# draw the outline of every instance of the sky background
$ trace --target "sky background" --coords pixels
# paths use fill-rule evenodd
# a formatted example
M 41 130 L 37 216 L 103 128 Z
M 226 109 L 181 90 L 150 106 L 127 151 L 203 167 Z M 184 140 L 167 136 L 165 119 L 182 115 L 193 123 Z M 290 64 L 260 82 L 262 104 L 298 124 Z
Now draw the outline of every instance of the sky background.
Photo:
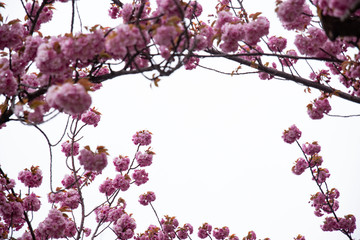
M 294 161 L 303 154 L 295 144 L 290 145 L 283 142 L 281 137 L 283 130 L 295 123 L 303 133 L 300 143 L 316 141 L 322 146 L 323 166 L 329 169 L 331 176 L 328 182 L 330 188 L 335 187 L 340 191 L 338 217 L 352 213 L 359 219 L 360 159 L 359 118 L 338 118 L 326 117 L 319 121 L 310 120 L 306 112 L 306 105 L 320 94 L 315 89 L 312 94 L 304 93 L 304 87 L 291 82 L 274 80 L 260 81 L 256 74 L 231 77 L 198 68 L 192 71 L 180 70 L 167 78 L 162 78 L 159 87 L 150 87 L 150 82 L 141 76 L 124 76 L 105 82 L 101 90 L 92 94 L 93 104 L 103 115 L 98 127 L 89 126 L 82 133 L 81 146 L 89 145 L 93 150 L 98 145 L 104 145 L 110 152 L 109 165 L 102 179 L 116 176 L 111 160 L 120 154 L 132 157 L 137 149 L 130 139 L 137 130 L 147 129 L 153 133 L 153 141 L 151 145 L 156 153 L 152 165 L 147 169 L 150 179 L 148 183 L 139 187 L 133 186 L 121 195 L 128 203 L 127 212 L 133 214 L 138 226 L 137 232 L 143 232 L 148 225 L 158 223 L 150 207 L 141 206 L 137 201 L 139 195 L 147 191 L 154 191 L 157 197 L 154 205 L 159 215 L 176 216 L 181 225 L 191 223 L 195 230 L 206 221 L 214 227 L 228 226 L 231 232 L 242 238 L 252 229 L 259 238 L 292 239 L 301 233 L 308 240 L 331 240 L 346 239 L 343 234 L 323 232 L 320 228 L 323 218 L 316 217 L 309 203 L 310 195 L 319 191 L 309 172 L 297 177 L 290 171 Z M 3 170 L 16 180 L 18 172 L 33 165 L 40 165 L 44 174 L 44 181 L 39 195 L 49 192 L 49 153 L 45 138 L 33 127 L 24 126 L 17 122 L 12 122 L 0 131 L 0 162 Z M 78 4 L 83 26 L 92 26 L 100 21 L 103 25 L 115 26 L 116 22 L 107 17 L 108 1 L 82 0 Z M 70 4 L 55 4 L 54 23 L 44 24 L 43 33 L 56 35 L 70 30 Z M 275 5 L 273 1 L 259 1 L 243 1 L 249 13 L 261 11 L 271 22 L 270 34 L 282 34 L 280 23 L 274 14 Z M 61 136 L 67 118 L 63 115 L 41 126 L 53 143 Z M 360 114 L 360 106 L 334 97 L 331 101 L 332 114 Z M 58 148 L 54 148 L 54 183 L 59 182 L 65 174 L 65 158 Z M 219 69 L 236 69 L 236 65 L 221 59 L 200 60 L 201 64 Z M 6 10 L 10 20 L 16 16 L 22 19 L 24 14 L 19 1 L 4 1 L 9 6 Z M 100 177 L 86 193 L 90 206 L 95 200 L 102 201 L 105 197 L 94 193 L 101 182 Z M 208 1 L 203 5 L 206 11 L 215 12 L 216 0 Z M 48 214 L 45 210 L 34 214 L 34 222 L 40 221 Z M 308 76 L 309 68 L 299 65 L 298 71 Z M 360 234 L 357 229 L 353 236 L 359 240 Z M 48 208 L 45 196 L 41 202 Z M 75 26 L 79 29 L 78 19 Z M 286 36 L 294 33 L 285 32 Z

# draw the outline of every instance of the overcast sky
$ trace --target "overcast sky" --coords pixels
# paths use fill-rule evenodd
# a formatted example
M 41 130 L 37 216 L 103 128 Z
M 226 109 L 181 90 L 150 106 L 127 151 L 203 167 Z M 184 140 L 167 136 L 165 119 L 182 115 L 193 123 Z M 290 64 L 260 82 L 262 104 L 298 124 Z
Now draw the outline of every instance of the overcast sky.
M 343 234 L 323 232 L 320 228 L 323 218 L 316 217 L 309 203 L 310 196 L 318 190 L 308 171 L 299 177 L 291 173 L 291 168 L 295 160 L 303 155 L 297 146 L 284 143 L 281 138 L 283 130 L 295 123 L 303 133 L 300 143 L 317 140 L 322 147 L 323 166 L 329 169 L 331 176 L 328 182 L 330 188 L 335 187 L 340 191 L 338 217 L 352 213 L 359 219 L 360 185 L 360 141 L 357 118 L 336 118 L 326 117 L 319 121 L 310 120 L 306 112 L 306 105 L 320 94 L 314 90 L 312 94 L 304 93 L 305 87 L 290 82 L 277 80 L 261 81 L 256 74 L 231 77 L 200 69 L 190 71 L 180 70 L 167 78 L 162 78 L 159 87 L 150 87 L 150 82 L 141 76 L 124 76 L 105 82 L 103 89 L 92 94 L 93 104 L 103 115 L 98 127 L 89 126 L 83 132 L 80 146 L 90 145 L 93 149 L 98 145 L 106 145 L 112 158 L 120 154 L 132 157 L 136 149 L 130 138 L 137 130 L 148 129 L 153 133 L 153 149 L 156 153 L 152 165 L 147 169 L 150 179 L 148 183 L 139 187 L 133 186 L 121 196 L 128 202 L 127 213 L 133 213 L 138 225 L 138 232 L 144 231 L 149 224 L 157 224 L 156 219 L 150 208 L 141 206 L 137 201 L 138 195 L 150 190 L 156 192 L 157 200 L 153 203 L 159 215 L 177 216 L 180 224 L 190 223 L 196 228 L 206 221 L 214 227 L 228 226 L 231 231 L 241 238 L 253 229 L 259 238 L 292 239 L 301 233 L 309 240 L 325 239 L 330 240 L 346 239 Z M 39 165 L 44 173 L 43 192 L 49 192 L 49 154 L 45 139 L 35 128 L 24 126 L 16 122 L 12 122 L 0 131 L 0 162 L 2 167 L 12 178 L 16 178 L 19 171 L 32 165 Z M 99 21 L 104 25 L 115 25 L 107 16 L 108 2 L 98 3 L 92 0 L 78 2 L 83 25 L 91 26 Z M 64 12 L 59 9 L 69 7 L 68 3 L 55 5 L 60 11 L 54 13 L 55 26 L 51 23 L 44 25 L 44 31 L 54 35 L 69 30 L 69 8 Z M 243 1 L 249 12 L 260 11 L 270 14 L 270 34 L 279 32 L 279 22 L 273 15 L 274 3 L 265 6 L 263 1 Z M 66 117 L 60 116 L 54 120 L 40 126 L 46 131 L 53 142 L 60 138 Z M 333 114 L 359 114 L 360 110 L 358 105 L 334 98 L 331 101 Z M 58 148 L 54 148 L 55 182 L 59 182 L 65 173 L 61 169 L 65 170 L 64 157 Z M 23 13 L 16 0 L 5 1 L 12 16 L 23 18 Z M 229 62 L 219 59 L 199 62 L 220 69 L 232 67 Z M 115 177 L 115 172 L 110 163 L 104 177 Z M 34 221 L 42 220 L 48 213 L 44 211 L 34 215 Z M 207 0 L 206 6 L 217 5 L 215 0 Z M 102 181 L 97 180 L 92 187 L 94 192 Z M 353 236 L 360 239 L 360 232 L 356 230 Z M 308 68 L 299 68 L 299 72 L 309 72 Z M 47 204 L 44 196 L 42 203 Z

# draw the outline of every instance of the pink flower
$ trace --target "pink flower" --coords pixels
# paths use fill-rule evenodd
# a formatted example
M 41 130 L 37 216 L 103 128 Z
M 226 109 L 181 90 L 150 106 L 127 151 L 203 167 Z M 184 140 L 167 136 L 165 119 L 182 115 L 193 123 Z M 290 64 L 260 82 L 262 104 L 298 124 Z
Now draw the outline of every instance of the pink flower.
M 18 85 L 13 73 L 9 68 L 9 61 L 5 58 L 0 58 L 0 94 L 4 94 L 9 97 L 15 95 L 17 90 Z
M 152 160 L 153 156 L 155 153 L 149 150 L 146 150 L 145 153 L 140 152 L 140 151 L 136 153 L 135 157 L 140 167 L 144 167 L 149 166 L 152 164 Z
M 118 156 L 120 157 L 115 157 L 113 161 L 114 166 L 115 164 L 116 171 L 120 172 L 125 171 L 128 169 L 130 161 L 130 160 L 126 155 L 125 157 L 121 155 Z
M 93 125 L 95 127 L 97 126 L 99 121 L 100 121 L 100 117 L 101 113 L 97 111 L 93 108 L 91 108 L 86 112 L 81 115 L 81 121 L 89 125 Z
M 79 143 L 75 142 L 73 144 L 68 141 L 65 142 L 61 144 L 62 147 L 61 152 L 62 150 L 63 154 L 64 152 L 66 157 L 75 156 L 79 154 Z
M 107 165 L 107 157 L 106 152 L 99 151 L 100 150 L 104 148 L 102 147 L 98 147 L 98 151 L 100 152 L 93 153 L 88 146 L 81 150 L 80 152 L 80 156 L 78 157 L 81 165 L 83 165 L 85 170 L 101 172 Z
M 162 228 L 165 234 L 166 234 L 171 238 L 175 238 L 176 234 L 175 235 L 175 230 L 178 226 L 179 224 L 178 220 L 174 217 L 170 217 L 167 215 L 165 215 L 165 220 L 163 219 L 161 219 L 161 222 Z
M 146 173 L 146 171 L 142 169 L 143 170 L 134 170 L 134 172 L 132 176 L 135 181 L 135 183 L 138 187 L 139 186 L 146 183 L 149 179 L 148 177 L 148 173 Z
M 225 226 L 226 227 L 220 228 L 222 229 L 217 228 L 216 227 L 213 231 L 213 236 L 217 239 L 219 240 L 224 239 L 229 236 L 229 228 Z
M 312 180 L 316 180 L 316 181 L 321 184 L 322 183 L 326 181 L 326 179 L 330 177 L 330 174 L 328 169 L 324 168 L 317 168 L 319 169 L 314 169 L 313 171 L 315 175 L 315 178 Z
M 116 188 L 122 190 L 120 191 L 125 191 L 129 189 L 130 185 L 131 178 L 130 180 L 130 178 L 127 174 L 124 176 L 118 173 L 113 181 L 113 186 Z
M 245 24 L 244 30 L 246 34 L 245 33 L 245 37 L 244 41 L 248 44 L 252 45 L 256 45 L 260 40 L 260 38 L 264 36 L 269 34 L 269 30 L 270 24 L 269 20 L 265 17 L 261 16 L 256 19 L 256 20 L 249 23 Z
M 38 48 L 37 53 L 35 60 L 37 68 L 43 73 L 46 74 L 59 74 L 64 73 L 69 64 L 68 60 L 60 49 L 60 44 L 58 43 L 62 41 L 62 39 L 57 39 L 53 38 L 50 42 L 45 42 L 40 44 Z
M 28 187 L 38 187 L 41 185 L 42 181 L 42 172 L 37 165 L 37 167 L 32 166 L 30 170 L 26 169 L 20 172 L 19 171 L 18 179 Z
M 23 38 L 25 37 L 26 30 L 22 24 L 18 22 L 14 22 L 16 23 L 8 24 L 2 24 L 0 27 L 0 36 L 1 34 L 0 43 L 0 50 L 2 50 L 5 48 L 16 48 L 22 45 Z
M 198 66 L 199 62 L 199 58 L 194 56 L 193 56 L 189 58 L 184 60 L 184 65 L 186 70 L 190 70 L 194 69 Z
M 109 15 L 112 19 L 116 19 L 116 18 L 120 17 L 120 9 L 116 6 L 112 6 L 109 10 Z
M 148 192 L 144 194 L 140 195 L 139 200 L 140 204 L 144 205 L 145 206 L 154 201 L 155 201 L 156 197 L 154 193 L 155 192 L 148 191 L 150 192 Z
M 177 232 L 177 236 L 181 239 L 186 239 L 190 236 L 189 235 L 193 233 L 193 229 L 192 225 L 191 225 L 187 223 L 183 227 L 178 229 Z
M 321 165 L 323 161 L 322 157 L 320 155 L 316 154 L 315 154 L 311 156 L 309 162 L 310 167 L 321 166 Z
M 75 182 L 75 178 L 73 174 L 67 175 L 69 174 L 66 174 L 61 182 L 64 187 L 67 188 L 71 188 L 69 187 L 75 188 L 76 186 Z M 79 184 L 83 183 L 81 179 L 78 179 Z M 78 178 L 80 178 L 79 175 Z
M 80 196 L 77 190 L 73 189 L 67 190 L 69 191 L 64 192 L 63 199 L 60 203 L 62 208 L 67 207 L 71 209 L 75 209 L 78 208 L 80 201 Z
M 162 25 L 156 29 L 156 33 L 154 36 L 155 43 L 161 46 L 165 46 L 168 47 L 172 46 L 172 42 L 174 42 L 178 35 L 179 34 L 174 26 L 170 26 Z
M 268 41 L 268 43 L 267 43 L 270 50 L 276 52 L 282 52 L 286 47 L 287 42 L 286 38 L 281 37 L 271 36 Z
M 290 144 L 294 142 L 300 138 L 301 136 L 301 131 L 294 125 L 292 125 L 288 130 L 284 130 L 283 135 L 282 137 L 285 142 Z
M 115 233 L 119 239 L 124 240 L 129 239 L 133 237 L 136 226 L 135 220 L 132 218 L 127 214 L 123 214 L 115 223 L 114 222 L 113 229 Z
M 143 131 L 139 131 L 134 134 L 132 138 L 133 143 L 136 145 L 140 144 L 141 145 L 146 146 L 150 144 L 151 144 L 151 135 L 152 133 L 147 130 L 141 130 Z
M 31 194 L 27 196 L 23 199 L 23 204 L 22 202 L 25 211 L 38 211 L 40 209 L 41 203 L 39 199 L 39 198 L 40 197 L 33 193 L 31 193 Z
M 67 222 L 63 215 L 59 210 L 52 208 L 49 212 L 49 213 L 46 219 L 38 225 L 37 232 L 38 230 L 41 235 L 42 236 L 46 236 L 49 238 L 61 238 L 65 237 L 65 231 L 67 224 Z
M 109 221 L 108 219 L 108 215 L 110 211 L 110 207 L 108 205 L 105 205 L 101 206 L 95 209 L 96 221 L 96 222 L 100 223 L 98 222 L 105 222 Z
M 301 175 L 306 169 L 307 168 L 309 167 L 308 162 L 304 159 L 302 158 L 300 158 L 296 160 L 295 164 L 292 168 L 292 172 L 297 175 Z
M 311 16 L 313 15 L 309 7 L 305 2 L 304 0 L 286 0 L 288 1 L 283 1 L 278 7 L 276 11 L 279 18 L 282 23 L 283 27 L 288 30 L 301 30 L 305 29 L 308 24 L 309 26 L 309 24 L 311 20 Z
M 197 17 L 199 17 L 201 14 L 203 10 L 202 6 L 196 1 L 190 1 L 186 9 L 185 13 L 185 17 L 190 19 L 194 17 L 192 16 L 195 15 Z
M 306 154 L 311 156 L 312 155 L 319 153 L 321 149 L 321 146 L 316 142 L 311 143 L 313 144 L 307 143 L 302 145 L 302 149 L 304 152 Z
M 58 86 L 52 85 L 48 90 L 46 96 L 46 100 L 50 107 L 53 107 L 59 110 L 72 115 L 82 114 L 84 112 L 90 107 L 91 103 L 91 98 L 82 85 L 78 84 L 65 83 L 64 85 Z
M 199 238 L 204 239 L 208 237 L 208 235 L 209 237 L 212 229 L 212 226 L 207 223 L 204 223 L 200 228 L 199 226 L 198 236 Z
M 256 235 L 254 231 L 249 231 L 247 236 L 242 239 L 244 240 L 256 240 Z
M 113 182 L 112 179 L 107 178 L 99 187 L 99 191 L 106 194 L 106 196 L 110 196 L 111 195 L 115 192 L 116 188 L 113 186 Z
M 315 99 L 313 104 L 310 104 L 307 106 L 308 110 L 307 112 L 311 119 L 315 119 L 314 120 L 323 118 L 323 116 L 331 111 L 331 107 L 327 98 L 317 98 L 319 99 Z

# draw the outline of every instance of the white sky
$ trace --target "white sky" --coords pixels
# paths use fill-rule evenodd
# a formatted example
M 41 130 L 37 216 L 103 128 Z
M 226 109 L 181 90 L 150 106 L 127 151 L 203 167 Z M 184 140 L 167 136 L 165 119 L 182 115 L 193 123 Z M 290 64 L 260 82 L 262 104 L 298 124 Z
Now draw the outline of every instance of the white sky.
M 112 165 L 112 158 L 120 154 L 132 156 L 137 148 L 131 143 L 131 137 L 137 130 L 148 129 L 153 133 L 153 148 L 156 153 L 152 166 L 147 169 L 150 179 L 148 183 L 139 187 L 133 186 L 121 196 L 128 202 L 127 213 L 133 213 L 138 225 L 138 232 L 144 231 L 149 224 L 157 224 L 156 219 L 150 208 L 141 206 L 137 201 L 139 195 L 150 190 L 156 193 L 157 199 L 154 204 L 160 216 L 166 215 L 177 216 L 180 224 L 191 223 L 195 229 L 206 221 L 214 227 L 226 226 L 241 239 L 249 230 L 254 230 L 259 238 L 292 239 L 299 234 L 305 235 L 307 240 L 325 239 L 330 240 L 346 239 L 343 234 L 323 232 L 320 228 L 323 218 L 314 217 L 313 209 L 308 202 L 311 195 L 319 191 L 307 171 L 299 177 L 291 173 L 293 161 L 302 156 L 297 146 L 284 143 L 281 138 L 282 131 L 295 123 L 303 133 L 301 142 L 317 140 L 322 147 L 323 166 L 329 169 L 331 176 L 328 182 L 330 188 L 335 187 L 340 191 L 338 216 L 352 213 L 359 219 L 360 156 L 358 118 L 325 118 L 319 121 L 310 120 L 306 112 L 306 105 L 319 94 L 314 90 L 312 95 L 303 93 L 305 88 L 290 82 L 273 80 L 261 82 L 256 75 L 248 75 L 231 77 L 199 69 L 191 71 L 180 70 L 168 78 L 163 78 L 159 88 L 149 87 L 150 82 L 140 76 L 125 76 L 105 82 L 102 90 L 92 94 L 94 106 L 103 114 L 99 127 L 86 127 L 81 146 L 90 145 L 93 149 L 98 145 L 105 145 L 111 154 L 109 168 L 104 175 L 112 178 L 116 175 Z M 40 165 L 44 173 L 43 192 L 49 192 L 48 176 L 49 164 L 48 150 L 45 140 L 36 129 L 13 122 L 0 131 L 0 162 L 2 167 L 12 178 L 16 178 L 19 171 L 32 165 Z M 98 4 L 93 0 L 78 2 L 83 25 L 91 26 L 100 20 L 109 25 L 115 23 L 107 19 L 108 0 Z M 268 5 L 260 1 L 244 1 L 249 12 L 262 11 L 270 14 L 271 33 L 278 31 L 279 22 L 273 15 L 274 3 L 270 0 Z M 355 114 L 360 112 L 358 105 L 335 98 L 331 100 L 333 114 Z M 53 142 L 57 141 L 66 120 L 61 116 L 47 124 L 41 125 Z M 54 19 L 56 26 L 47 24 L 43 31 L 56 31 L 59 35 L 61 27 L 69 30 L 69 18 L 65 12 L 55 13 Z M 64 157 L 58 148 L 54 148 L 54 164 L 56 168 L 54 182 L 59 182 L 65 173 Z M 7 11 L 22 18 L 23 13 L 16 0 L 5 1 L 9 6 Z M 229 61 L 210 59 L 207 63 L 218 68 L 228 67 Z M 34 222 L 41 221 L 47 214 L 47 210 L 34 214 Z M 95 198 L 89 191 L 90 201 L 102 199 L 100 194 Z M 208 1 L 206 7 L 215 6 L 216 0 Z M 360 238 L 360 233 L 357 229 L 352 237 Z M 98 179 L 90 192 L 97 191 Z M 61 9 L 71 4 L 56 4 Z M 196 231 L 192 237 L 197 240 Z M 300 72 L 308 72 L 304 67 Z M 42 202 L 47 205 L 45 197 Z

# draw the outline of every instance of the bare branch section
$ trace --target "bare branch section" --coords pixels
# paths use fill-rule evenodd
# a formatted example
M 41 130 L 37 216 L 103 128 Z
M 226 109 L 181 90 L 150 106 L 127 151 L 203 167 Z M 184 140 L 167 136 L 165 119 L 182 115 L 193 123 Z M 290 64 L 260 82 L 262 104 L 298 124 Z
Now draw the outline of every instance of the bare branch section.
M 318 83 L 311 80 L 300 77 L 281 71 L 252 62 L 244 59 L 240 57 L 229 55 L 224 55 L 224 53 L 214 49 L 210 49 L 205 51 L 215 56 L 218 55 L 221 57 L 228 59 L 247 66 L 255 68 L 259 70 L 275 76 L 283 78 L 283 79 L 299 83 L 305 86 L 317 89 L 324 92 L 337 96 L 346 100 L 356 103 L 360 103 L 360 98 L 341 91 L 330 87 L 323 84 Z

